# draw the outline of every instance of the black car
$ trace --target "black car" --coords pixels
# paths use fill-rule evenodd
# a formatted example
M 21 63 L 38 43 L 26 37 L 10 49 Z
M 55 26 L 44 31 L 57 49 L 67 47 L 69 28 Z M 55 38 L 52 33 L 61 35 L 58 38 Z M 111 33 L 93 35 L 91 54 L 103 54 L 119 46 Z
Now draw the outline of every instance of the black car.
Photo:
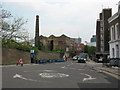
M 78 63 L 86 63 L 86 58 L 82 57 L 79 57 L 78 59 Z

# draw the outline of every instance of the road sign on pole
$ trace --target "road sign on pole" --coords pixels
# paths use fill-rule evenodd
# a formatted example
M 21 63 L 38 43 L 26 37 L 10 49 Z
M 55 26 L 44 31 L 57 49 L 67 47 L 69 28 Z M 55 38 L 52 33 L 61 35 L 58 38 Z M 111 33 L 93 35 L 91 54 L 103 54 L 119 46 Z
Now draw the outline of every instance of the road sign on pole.
M 29 52 L 34 54 L 34 50 L 29 50 L 31 51 Z

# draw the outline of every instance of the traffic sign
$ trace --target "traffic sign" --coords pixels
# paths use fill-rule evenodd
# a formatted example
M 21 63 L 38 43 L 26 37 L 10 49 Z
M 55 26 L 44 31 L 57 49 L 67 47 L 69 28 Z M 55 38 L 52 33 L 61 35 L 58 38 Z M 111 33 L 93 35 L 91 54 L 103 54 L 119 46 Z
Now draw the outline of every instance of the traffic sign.
M 34 50 L 30 50 L 30 53 L 34 53 Z
M 17 63 L 18 64 L 16 65 L 21 64 L 22 67 L 23 65 L 23 61 L 21 57 Z
M 23 61 L 21 57 L 18 62 L 18 64 L 23 64 Z

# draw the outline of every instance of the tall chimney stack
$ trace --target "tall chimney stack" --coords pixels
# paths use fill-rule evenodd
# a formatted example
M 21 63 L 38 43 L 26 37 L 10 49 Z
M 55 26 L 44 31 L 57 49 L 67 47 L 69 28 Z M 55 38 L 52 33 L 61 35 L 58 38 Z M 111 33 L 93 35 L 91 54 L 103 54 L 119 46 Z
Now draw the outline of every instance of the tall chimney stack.
M 39 41 L 40 43 L 39 38 L 39 15 L 36 15 L 36 22 L 35 35 L 35 46 L 39 48 Z

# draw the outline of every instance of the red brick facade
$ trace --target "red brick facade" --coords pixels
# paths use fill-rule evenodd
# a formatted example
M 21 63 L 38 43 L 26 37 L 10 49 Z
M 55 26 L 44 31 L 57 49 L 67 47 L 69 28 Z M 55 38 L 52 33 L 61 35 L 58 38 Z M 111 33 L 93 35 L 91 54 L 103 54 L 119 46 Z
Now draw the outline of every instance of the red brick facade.
M 79 53 L 84 52 L 84 44 L 80 43 L 76 43 L 75 45 L 76 53 Z

